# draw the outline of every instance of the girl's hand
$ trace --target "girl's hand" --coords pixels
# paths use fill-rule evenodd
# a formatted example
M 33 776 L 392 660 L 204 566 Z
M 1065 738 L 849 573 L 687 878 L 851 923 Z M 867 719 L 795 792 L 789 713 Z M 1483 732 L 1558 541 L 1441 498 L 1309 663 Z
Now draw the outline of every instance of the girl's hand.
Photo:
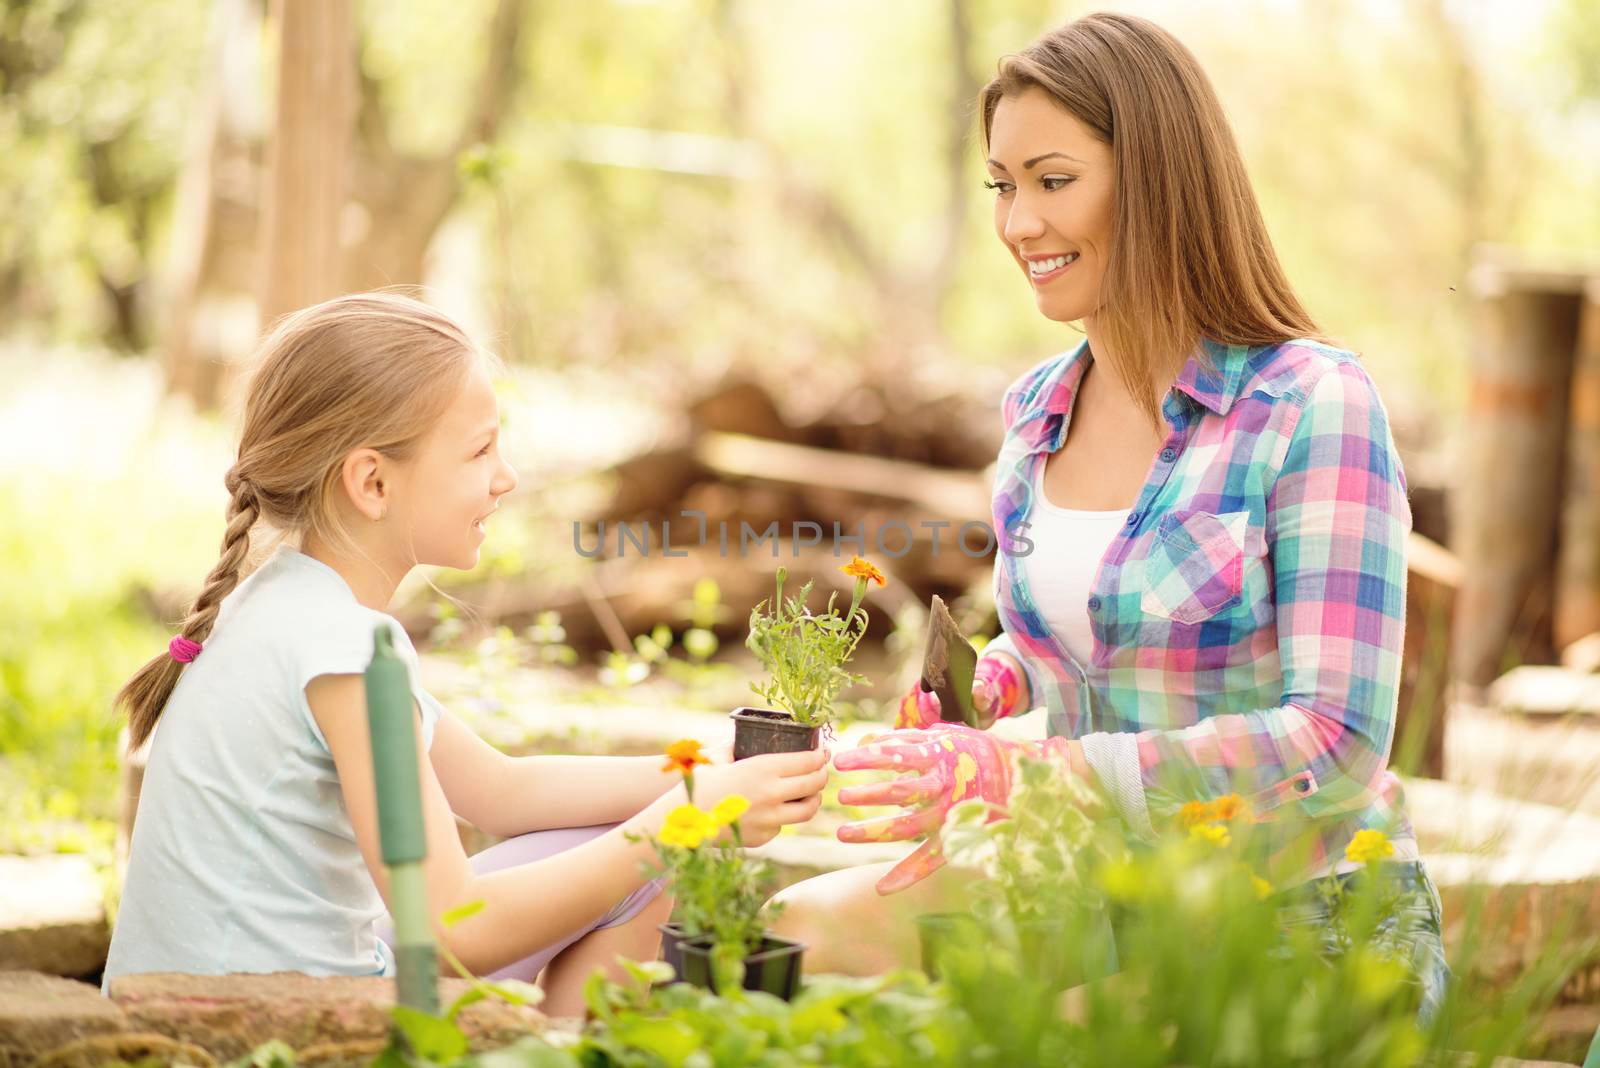
M 840 804 L 862 806 L 899 804 L 908 808 L 904 813 L 843 824 L 836 835 L 843 842 L 896 841 L 926 835 L 928 840 L 877 882 L 878 893 L 886 895 L 905 889 L 944 864 L 938 832 L 950 808 L 960 801 L 976 797 L 996 806 L 1005 804 L 1011 785 L 1009 757 L 1014 744 L 961 724 L 939 723 L 925 730 L 899 730 L 866 739 L 861 747 L 841 753 L 833 765 L 840 771 L 870 769 L 915 772 L 887 782 L 847 787 L 839 792 Z
M 825 748 L 801 753 L 766 754 L 750 757 L 740 761 L 702 766 L 694 775 L 694 804 L 708 811 L 725 796 L 741 795 L 751 806 L 739 820 L 740 833 L 746 846 L 761 846 L 776 836 L 782 826 L 806 822 L 815 816 L 821 805 L 821 792 L 828 780 L 829 753 Z
M 702 753 L 714 764 L 729 764 L 733 762 L 733 742 L 724 743 L 724 744 L 702 748 Z

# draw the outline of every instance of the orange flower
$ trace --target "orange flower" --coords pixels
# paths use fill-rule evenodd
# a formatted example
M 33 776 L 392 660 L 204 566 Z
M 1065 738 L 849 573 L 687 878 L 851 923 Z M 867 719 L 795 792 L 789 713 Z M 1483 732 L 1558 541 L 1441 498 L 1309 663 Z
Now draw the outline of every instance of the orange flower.
M 699 740 L 687 739 L 675 742 L 668 746 L 666 753 L 666 759 L 660 770 L 667 771 L 676 770 L 686 776 L 691 775 L 696 765 L 708 764 L 712 763 L 702 752 Z
M 1212 819 L 1227 822 L 1247 817 L 1249 808 L 1246 802 L 1236 793 L 1231 793 L 1215 800 L 1212 805 Z
M 1196 800 L 1187 802 L 1182 806 L 1179 812 L 1179 823 L 1185 828 L 1191 828 L 1211 821 L 1211 808 L 1208 803 Z
M 858 556 L 854 556 L 849 564 L 842 566 L 840 570 L 846 574 L 856 578 L 875 582 L 880 586 L 886 586 L 887 580 L 883 573 L 868 561 Z

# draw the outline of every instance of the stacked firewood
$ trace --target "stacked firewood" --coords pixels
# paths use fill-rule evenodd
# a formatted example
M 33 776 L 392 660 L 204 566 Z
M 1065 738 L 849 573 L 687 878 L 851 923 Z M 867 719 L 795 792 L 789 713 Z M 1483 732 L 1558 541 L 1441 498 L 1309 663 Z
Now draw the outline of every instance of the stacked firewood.
M 570 551 L 582 564 L 474 596 L 486 619 L 521 627 L 543 610 L 561 612 L 568 642 L 585 651 L 622 646 L 659 622 L 676 623 L 697 579 L 709 576 L 720 588 L 729 639 L 742 640 L 743 616 L 771 591 L 774 571 L 784 565 L 798 582 L 815 579 L 819 604 L 829 590 L 848 588 L 836 569 L 854 553 L 869 556 L 895 580 L 874 598 L 892 609 L 909 601 L 925 604 L 934 592 L 953 600 L 986 583 L 992 564 L 987 542 L 989 474 L 1000 440 L 999 412 L 970 389 L 909 401 L 860 383 L 842 390 L 818 416 L 786 411 L 762 384 L 745 378 L 724 382 L 689 405 L 677 435 L 603 472 L 613 487 L 604 505 L 574 523 Z M 879 613 L 874 625 L 887 627 L 887 613 Z

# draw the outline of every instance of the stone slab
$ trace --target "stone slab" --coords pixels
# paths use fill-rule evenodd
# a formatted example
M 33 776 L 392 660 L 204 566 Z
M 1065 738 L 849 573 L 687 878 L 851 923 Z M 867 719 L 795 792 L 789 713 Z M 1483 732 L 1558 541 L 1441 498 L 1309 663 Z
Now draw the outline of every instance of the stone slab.
M 125 976 L 112 980 L 109 993 L 133 1029 L 157 1033 L 199 1045 L 221 1061 L 233 1060 L 270 1039 L 280 1039 L 296 1050 L 333 1048 L 382 1040 L 387 1034 L 394 997 L 394 981 L 379 977 L 314 977 L 298 973 L 283 972 L 254 975 L 201 976 L 164 973 Z M 495 1047 L 544 1030 L 545 1017 L 536 1010 L 487 999 L 466 1008 L 457 1020 L 476 1050 Z M 466 980 L 450 979 L 441 981 L 440 1002 L 446 1006 L 468 988 Z
M 103 968 L 110 939 L 101 880 L 88 860 L 75 854 L 36 857 L 0 856 L 0 971 L 14 970 L 33 971 L 72 977 L 91 976 Z
M 74 1041 L 121 1032 L 129 1025 L 124 1012 L 91 984 L 35 971 L 0 971 L 0 1068 L 23 1068 L 49 1052 Z
M 1449 781 L 1489 790 L 1508 797 L 1600 814 L 1600 713 L 1573 711 L 1564 715 L 1519 710 L 1530 703 L 1500 684 L 1516 675 L 1515 671 L 1494 685 L 1502 688 L 1490 691 L 1509 703 L 1498 707 L 1492 699 L 1477 702 L 1459 694 L 1451 703 L 1445 729 L 1444 776 Z M 1587 681 L 1583 685 L 1600 684 L 1600 676 L 1576 676 Z

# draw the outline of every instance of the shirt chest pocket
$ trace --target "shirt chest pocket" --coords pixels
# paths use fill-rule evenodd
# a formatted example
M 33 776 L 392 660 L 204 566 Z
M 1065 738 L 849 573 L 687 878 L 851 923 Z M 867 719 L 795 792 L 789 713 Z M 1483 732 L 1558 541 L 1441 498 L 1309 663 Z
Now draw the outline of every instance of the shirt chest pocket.
M 1140 603 L 1143 612 L 1184 624 L 1197 624 L 1241 602 L 1249 531 L 1249 512 L 1243 511 L 1220 514 L 1197 511 L 1177 511 L 1161 517 L 1145 565 L 1145 580 Z

